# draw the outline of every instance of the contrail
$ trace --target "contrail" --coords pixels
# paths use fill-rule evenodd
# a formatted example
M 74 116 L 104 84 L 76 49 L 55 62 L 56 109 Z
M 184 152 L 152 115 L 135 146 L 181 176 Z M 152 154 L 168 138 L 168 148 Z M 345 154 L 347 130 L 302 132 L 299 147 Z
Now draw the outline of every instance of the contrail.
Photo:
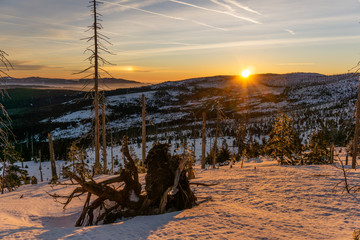
M 124 5 L 119 3 L 115 3 L 102 0 L 102 2 L 108 3 L 109 4 L 121 6 L 125 8 L 136 10 L 146 13 L 155 15 L 167 18 L 183 21 L 189 21 L 198 25 L 204 26 L 209 28 L 218 30 L 227 31 L 227 29 L 217 27 L 204 23 L 198 21 L 185 19 L 186 18 L 176 17 L 172 16 L 155 12 L 146 10 L 140 8 Z
M 201 22 L 193 20 L 190 21 L 196 24 L 204 26 L 210 28 L 223 31 L 228 31 L 228 29 L 221 28 L 206 24 L 206 23 Z
M 259 15 L 263 15 L 262 14 L 248 7 L 244 6 L 241 4 L 233 0 L 224 0 L 224 1 L 234 5 L 240 8 L 249 12 L 254 13 Z
M 261 23 L 255 20 L 245 17 L 239 16 L 229 12 L 221 11 L 213 9 L 211 9 L 188 3 L 176 0 L 169 0 L 169 1 L 180 4 L 196 8 L 204 10 L 218 13 L 227 15 L 243 20 L 257 24 L 261 24 Z
M 181 20 L 184 21 L 185 19 L 180 17 L 176 17 L 155 12 L 146 10 L 140 8 L 124 5 L 119 3 L 115 3 L 106 1 L 101 1 L 104 2 L 105 2 L 109 4 L 122 6 L 122 7 L 126 8 L 140 11 L 146 13 L 155 15 L 163 17 L 177 20 Z
M 212 2 L 217 5 L 228 9 L 229 11 L 234 12 L 236 11 L 230 6 L 224 3 L 220 2 L 217 0 L 209 0 Z

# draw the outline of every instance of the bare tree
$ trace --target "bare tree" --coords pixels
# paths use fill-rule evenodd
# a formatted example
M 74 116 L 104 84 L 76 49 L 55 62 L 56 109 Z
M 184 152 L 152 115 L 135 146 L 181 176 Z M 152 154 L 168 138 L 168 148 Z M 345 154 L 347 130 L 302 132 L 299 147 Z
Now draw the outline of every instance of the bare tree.
M 145 96 L 146 95 L 142 94 L 142 165 L 144 165 L 146 154 L 146 118 L 146 107 Z
M 89 31 L 93 34 L 91 36 L 84 39 L 88 42 L 94 42 L 84 51 L 90 53 L 90 55 L 87 59 L 90 63 L 89 67 L 76 74 L 79 74 L 87 72 L 92 72 L 83 78 L 91 77 L 94 82 L 94 86 L 92 90 L 94 93 L 94 123 L 95 127 L 94 131 L 95 153 L 95 174 L 101 173 L 100 154 L 100 135 L 99 128 L 100 130 L 99 107 L 99 80 L 101 79 L 100 72 L 103 72 L 111 76 L 106 70 L 100 67 L 108 64 L 110 65 L 112 64 L 99 55 L 102 53 L 110 53 L 103 43 L 104 42 L 111 44 L 108 37 L 100 33 L 100 32 L 103 27 L 100 22 L 101 22 L 101 14 L 97 10 L 98 6 L 103 3 L 100 1 L 94 0 L 90 0 L 89 3 L 90 3 L 89 7 L 93 18 L 93 23 L 89 26 L 87 31 Z
M 352 160 L 352 169 L 355 169 L 356 167 L 358 151 L 358 142 L 359 134 L 360 116 L 360 80 L 359 78 L 358 96 L 356 104 L 356 119 L 355 128 L 353 145 Z
M 50 156 L 51 166 L 52 178 L 50 182 L 52 183 L 56 183 L 57 179 L 58 181 L 56 170 L 55 156 L 53 144 L 52 134 L 50 133 L 48 133 L 49 148 Z
M 106 145 L 107 147 L 106 140 L 106 106 L 105 93 L 103 90 L 102 99 L 102 143 L 103 147 L 102 151 L 103 157 L 103 173 L 105 173 L 105 175 L 108 171 L 107 170 L 107 152 Z
M 201 165 L 201 169 L 205 169 L 205 161 L 206 145 L 206 112 L 204 112 L 202 113 L 203 119 L 202 136 L 202 156 Z
M 3 87 L 7 79 L 11 77 L 9 75 L 7 72 L 11 69 L 13 69 L 13 67 L 9 60 L 7 59 L 8 55 L 7 53 L 1 50 L 0 51 L 0 96 L 3 101 L 3 98 L 7 96 L 7 93 L 5 87 Z M 4 145 L 8 142 L 10 130 L 9 125 L 10 127 L 11 120 L 5 108 L 2 103 L 1 101 L 0 104 L 0 145 Z

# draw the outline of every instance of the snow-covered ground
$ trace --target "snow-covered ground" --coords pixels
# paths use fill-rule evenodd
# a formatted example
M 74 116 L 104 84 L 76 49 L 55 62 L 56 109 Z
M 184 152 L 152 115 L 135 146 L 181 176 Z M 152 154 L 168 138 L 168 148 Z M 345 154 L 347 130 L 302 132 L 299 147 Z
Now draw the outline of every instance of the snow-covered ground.
M 0 239 L 196 239 L 350 239 L 354 229 L 360 227 L 360 195 L 354 195 L 342 194 L 340 189 L 333 188 L 342 178 L 342 172 L 332 166 L 279 166 L 273 161 L 263 158 L 245 163 L 243 169 L 238 162 L 232 168 L 225 166 L 218 169 L 210 169 L 202 170 L 196 165 L 196 177 L 195 182 L 214 183 L 219 184 L 211 187 L 198 186 L 194 188 L 199 201 L 212 197 L 211 201 L 206 201 L 191 209 L 154 216 L 140 216 L 108 225 L 75 228 L 73 226 L 81 210 L 83 199 L 75 199 L 64 212 L 61 205 L 54 201 L 46 192 L 64 194 L 71 192 L 72 187 L 60 186 L 52 187 L 45 182 L 37 185 L 26 185 L 13 192 L 0 195 Z M 352 183 L 360 184 L 359 174 L 352 174 Z M 106 178 L 102 176 L 98 179 Z

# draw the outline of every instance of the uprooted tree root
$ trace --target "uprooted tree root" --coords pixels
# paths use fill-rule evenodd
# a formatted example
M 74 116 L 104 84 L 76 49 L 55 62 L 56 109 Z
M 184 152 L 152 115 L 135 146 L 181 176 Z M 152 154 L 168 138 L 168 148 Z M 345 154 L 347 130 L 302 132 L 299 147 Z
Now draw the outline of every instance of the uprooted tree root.
M 87 194 L 83 209 L 79 218 L 76 222 L 75 226 L 87 226 L 102 223 L 112 223 L 118 219 L 140 215 L 157 214 L 190 208 L 196 205 L 196 197 L 191 189 L 186 172 L 187 159 L 177 155 L 170 156 L 168 144 L 156 144 L 149 152 L 144 164 L 148 170 L 147 174 L 145 178 L 146 184 L 144 193 L 141 192 L 141 185 L 139 181 L 137 168 L 134 161 L 129 153 L 126 136 L 122 143 L 122 151 L 124 158 L 124 168 L 120 173 L 120 175 L 101 182 L 96 182 L 91 176 L 87 170 L 83 167 L 84 163 L 80 163 L 74 172 L 67 170 L 66 172 L 70 179 L 80 185 L 68 196 L 51 195 L 56 198 L 65 198 L 64 208 L 76 197 Z

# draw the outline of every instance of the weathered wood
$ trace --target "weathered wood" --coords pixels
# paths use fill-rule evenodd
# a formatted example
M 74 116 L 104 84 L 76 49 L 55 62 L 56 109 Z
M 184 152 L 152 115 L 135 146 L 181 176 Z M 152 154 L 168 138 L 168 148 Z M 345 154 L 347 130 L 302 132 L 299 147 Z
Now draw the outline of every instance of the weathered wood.
M 39 164 L 40 178 L 41 182 L 43 182 L 42 165 L 40 164 L 42 163 L 42 159 L 41 150 L 39 150 Z
M 92 177 L 85 179 L 84 174 L 67 171 L 69 177 L 80 185 L 68 196 L 64 206 L 70 203 L 72 199 L 81 195 L 88 194 L 81 214 L 75 226 L 81 226 L 97 224 L 101 222 L 106 223 L 110 223 L 119 218 L 128 217 L 144 214 L 164 213 L 170 209 L 181 210 L 185 208 L 190 208 L 196 204 L 196 198 L 190 187 L 186 174 L 186 169 L 187 159 L 179 155 L 170 156 L 168 144 L 157 144 L 150 150 L 145 163 L 149 170 L 145 178 L 146 182 L 145 190 L 146 194 L 141 195 L 141 185 L 139 182 L 138 172 L 134 161 L 131 157 L 127 144 L 127 137 L 122 142 L 122 151 L 124 158 L 124 168 L 120 173 L 120 175 L 97 183 Z M 60 196 L 53 196 L 57 198 Z
M 168 200 L 168 195 L 169 191 L 173 188 L 172 187 L 168 187 L 170 188 L 166 189 L 161 198 L 159 209 L 161 210 L 159 212 L 160 214 L 165 213 L 166 209 L 166 207 Z
M 359 76 L 358 94 L 358 96 L 356 104 L 356 119 L 354 137 L 353 143 L 352 162 L 352 169 L 356 169 L 357 160 L 358 150 L 359 129 L 360 127 L 360 78 Z
M 142 94 L 142 165 L 144 165 L 146 154 L 146 121 L 145 116 L 146 118 L 145 96 L 146 95 Z
M 113 149 L 113 141 L 112 128 L 111 131 L 110 135 L 111 149 L 111 174 L 114 174 L 114 164 Z
M 206 112 L 204 112 L 202 113 L 203 119 L 202 136 L 202 154 L 201 165 L 201 169 L 205 169 L 205 162 L 206 146 Z
M 107 160 L 106 137 L 106 107 L 105 102 L 106 104 L 105 97 L 105 93 L 103 90 L 102 101 L 102 143 L 103 163 L 103 173 L 107 174 Z
M 1 190 L 1 194 L 4 194 L 5 183 L 5 179 L 6 163 L 6 158 L 5 149 L 4 151 L 4 158 L 1 160 L 3 160 L 2 162 L 2 166 L 3 170 L 2 173 Z
M 50 154 L 51 168 L 52 177 L 51 182 L 56 182 L 58 179 L 56 171 L 55 155 L 54 152 L 53 143 L 52 134 L 50 133 L 48 133 L 49 149 Z
M 93 61 L 94 63 L 94 97 L 95 129 L 95 134 L 94 138 L 95 144 L 95 172 L 94 170 L 95 175 L 100 173 L 101 171 L 100 156 L 100 137 L 99 130 L 100 126 L 99 111 L 99 65 L 98 42 L 98 28 L 99 30 L 98 23 L 97 2 L 98 1 L 94 0 L 92 8 L 93 8 L 93 20 L 94 20 L 92 28 L 94 32 L 93 36 L 94 44 L 94 51 L 93 49 L 94 55 Z
M 334 162 L 334 154 L 335 148 L 334 143 L 332 143 L 330 149 L 330 164 L 333 164 Z
M 188 183 L 191 185 L 195 185 L 200 186 L 198 185 L 203 186 L 214 186 L 219 184 L 220 183 L 209 184 L 205 183 L 193 182 Z
M 219 107 L 217 107 L 217 112 L 216 129 L 215 138 L 213 150 L 213 156 L 212 167 L 214 168 L 216 167 L 216 163 L 217 149 L 217 145 L 218 133 L 219 129 L 220 111 Z

